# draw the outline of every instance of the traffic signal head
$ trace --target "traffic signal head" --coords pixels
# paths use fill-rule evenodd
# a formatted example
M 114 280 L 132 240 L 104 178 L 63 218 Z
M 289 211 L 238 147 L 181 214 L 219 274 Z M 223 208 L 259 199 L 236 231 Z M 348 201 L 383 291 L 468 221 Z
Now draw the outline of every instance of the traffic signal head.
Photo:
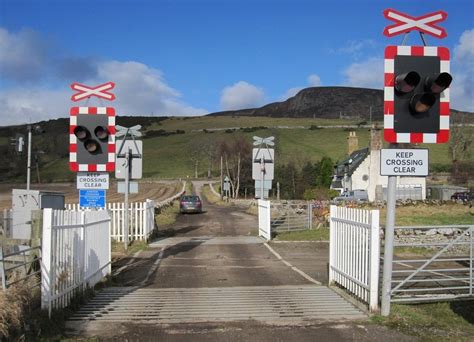
M 442 47 L 388 46 L 385 51 L 384 123 L 384 136 L 386 141 L 392 143 L 443 143 L 449 141 L 449 87 L 452 81 L 452 77 L 449 73 L 449 50 Z
M 70 169 L 73 171 L 114 171 L 115 167 L 115 109 L 107 107 L 72 107 L 70 114 Z

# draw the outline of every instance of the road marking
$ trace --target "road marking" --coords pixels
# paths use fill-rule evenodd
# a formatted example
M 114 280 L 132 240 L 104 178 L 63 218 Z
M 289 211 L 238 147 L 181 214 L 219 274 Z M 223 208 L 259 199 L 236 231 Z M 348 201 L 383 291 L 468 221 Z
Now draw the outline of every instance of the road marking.
M 271 247 L 265 242 L 264 244 L 269 250 L 271 252 L 281 261 L 287 266 L 291 268 L 292 270 L 296 272 L 309 281 L 313 283 L 318 285 L 322 285 L 322 283 L 316 280 L 290 263 L 285 260 Z
M 143 250 L 140 250 L 135 253 L 126 264 L 119 268 L 114 272 L 113 271 L 113 276 L 117 276 L 118 275 L 124 270 L 128 267 L 130 266 L 130 265 L 134 260 L 134 259 L 138 257 Z
M 165 252 L 166 248 L 165 246 L 159 253 L 157 258 L 148 272 L 146 277 L 141 283 L 142 286 L 146 284 L 149 280 L 152 274 L 157 270 Z

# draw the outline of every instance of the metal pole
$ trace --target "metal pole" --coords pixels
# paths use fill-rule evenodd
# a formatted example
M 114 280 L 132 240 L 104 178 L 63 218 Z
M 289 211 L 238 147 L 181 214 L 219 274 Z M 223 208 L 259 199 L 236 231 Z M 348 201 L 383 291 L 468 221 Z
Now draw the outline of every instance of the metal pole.
M 264 180 L 265 168 L 265 164 L 264 157 L 261 157 L 261 162 L 260 160 L 261 168 L 261 199 L 263 200 L 265 199 L 264 194 Z
M 223 157 L 221 154 L 220 161 L 220 189 L 221 201 L 223 198 L 223 193 L 224 195 L 223 188 Z
M 31 163 L 31 144 L 32 136 L 31 125 L 28 125 L 28 144 L 27 163 L 27 189 L 28 193 L 30 189 L 30 181 Z
M 387 209 L 385 233 L 384 259 L 383 266 L 383 276 L 382 293 L 381 312 L 382 316 L 388 316 L 390 313 L 391 287 L 392 277 L 393 251 L 395 219 L 396 199 L 396 176 L 388 176 L 387 203 Z
M 125 187 L 125 197 L 124 204 L 125 208 L 124 219 L 124 245 L 126 251 L 128 249 L 129 235 L 129 203 L 128 205 L 129 197 L 129 184 L 131 165 L 131 156 L 132 152 L 130 148 L 129 148 L 125 156 L 126 160 L 126 164 Z
M 280 201 L 280 184 L 281 183 L 277 182 L 277 200 Z

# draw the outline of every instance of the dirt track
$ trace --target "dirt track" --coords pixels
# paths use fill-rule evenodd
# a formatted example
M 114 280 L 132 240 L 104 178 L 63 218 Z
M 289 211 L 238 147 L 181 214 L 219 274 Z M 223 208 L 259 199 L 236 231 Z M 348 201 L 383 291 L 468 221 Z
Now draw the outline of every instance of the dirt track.
M 158 200 L 163 200 L 172 196 L 181 190 L 182 183 L 171 181 L 166 182 L 145 182 L 139 183 L 139 194 L 131 194 L 129 198 L 131 202 L 142 201 L 146 199 Z M 31 189 L 34 190 L 55 191 L 64 193 L 66 197 L 66 203 L 77 203 L 79 199 L 75 183 L 50 183 L 48 184 L 32 184 Z M 11 195 L 12 189 L 25 189 L 25 184 L 17 184 L 5 183 L 0 185 L 0 210 L 11 208 Z M 124 199 L 124 195 L 117 192 L 117 185 L 115 182 L 111 182 L 109 190 L 107 190 L 107 202 L 111 203 L 118 202 L 122 202 Z

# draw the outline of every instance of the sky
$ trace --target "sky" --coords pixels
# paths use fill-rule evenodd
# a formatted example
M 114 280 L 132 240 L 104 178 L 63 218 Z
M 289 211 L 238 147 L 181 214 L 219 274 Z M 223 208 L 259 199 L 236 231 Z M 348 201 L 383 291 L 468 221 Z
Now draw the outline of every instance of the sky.
M 33 122 L 68 116 L 70 106 L 115 106 L 118 115 L 188 116 L 201 115 L 218 111 L 257 107 L 273 102 L 285 100 L 304 88 L 314 86 L 344 86 L 383 89 L 383 55 L 386 45 L 401 45 L 403 36 L 387 37 L 382 34 L 384 27 L 394 23 L 383 17 L 383 9 L 392 8 L 415 17 L 440 10 L 448 12 L 447 20 L 438 24 L 447 30 L 448 36 L 442 40 L 426 35 L 428 45 L 449 47 L 451 54 L 451 72 L 454 78 L 451 88 L 451 108 L 474 112 L 474 0 L 356 0 L 323 1 L 309 0 L 96 0 L 0 0 L 0 126 Z M 115 82 L 116 101 L 95 100 L 72 102 L 70 84 L 74 82 L 95 86 L 110 81 Z M 418 32 L 411 32 L 406 45 L 422 45 Z

